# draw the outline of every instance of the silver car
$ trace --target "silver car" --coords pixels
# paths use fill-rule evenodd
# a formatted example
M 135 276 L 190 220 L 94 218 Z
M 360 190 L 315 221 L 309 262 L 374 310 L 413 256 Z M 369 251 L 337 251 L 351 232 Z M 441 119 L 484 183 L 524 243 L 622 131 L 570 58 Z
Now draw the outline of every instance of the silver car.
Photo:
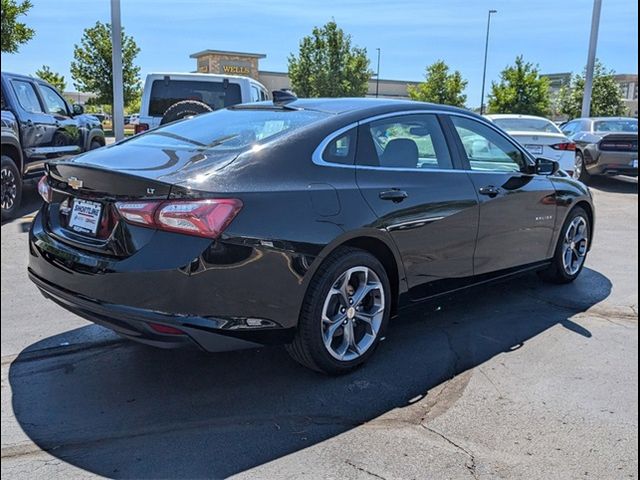
M 574 171 L 574 176 L 586 184 L 592 175 L 619 175 L 638 176 L 638 120 L 633 118 L 617 117 L 595 117 L 575 119 L 561 126 L 561 130 L 568 138 L 576 144 L 576 163 Z

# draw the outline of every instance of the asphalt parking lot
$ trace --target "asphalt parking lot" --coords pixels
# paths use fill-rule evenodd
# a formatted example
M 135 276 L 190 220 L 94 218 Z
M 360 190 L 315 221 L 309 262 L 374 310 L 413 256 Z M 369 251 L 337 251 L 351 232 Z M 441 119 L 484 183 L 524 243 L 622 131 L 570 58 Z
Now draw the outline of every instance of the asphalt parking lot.
M 595 478 L 638 478 L 638 188 L 636 179 L 600 179 L 593 185 L 597 214 L 596 238 L 583 275 L 572 285 L 552 286 L 541 283 L 535 275 L 472 291 L 403 315 L 394 321 L 382 346 L 370 363 L 353 374 L 339 378 L 327 378 L 296 365 L 280 347 L 212 355 L 158 350 L 124 341 L 104 329 L 81 320 L 41 297 L 26 277 L 26 231 L 38 202 L 32 186 L 28 191 L 23 217 L 2 225 L 1 315 L 2 335 L 2 477 L 10 478 L 85 477 L 91 475 L 118 478 L 200 478 L 204 477 L 377 479 L 466 478 Z

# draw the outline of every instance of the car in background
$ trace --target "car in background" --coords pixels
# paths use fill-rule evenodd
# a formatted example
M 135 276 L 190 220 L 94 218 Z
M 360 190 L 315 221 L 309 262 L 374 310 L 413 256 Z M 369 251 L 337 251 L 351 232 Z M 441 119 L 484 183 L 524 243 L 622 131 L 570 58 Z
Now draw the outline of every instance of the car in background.
M 71 106 L 54 87 L 41 79 L 23 75 L 1 72 L 1 192 L 0 197 L 2 221 L 12 218 L 16 215 L 21 202 L 23 182 L 31 178 L 36 178 L 42 175 L 46 160 L 62 159 L 105 145 L 105 137 L 100 122 L 92 115 L 84 114 L 84 108 L 78 104 Z
M 151 73 L 147 75 L 143 91 L 139 120 L 135 125 L 135 132 L 140 133 L 149 129 L 187 117 L 193 116 L 232 106 L 238 104 L 267 100 L 269 96 L 267 90 L 263 85 L 249 77 L 240 76 L 194 73 Z
M 100 123 L 110 120 L 110 116 L 108 114 L 104 113 L 92 113 L 88 115 L 90 115 L 96 118 Z
M 490 120 L 505 131 L 522 145 L 534 156 L 549 158 L 556 161 L 560 164 L 560 168 L 572 176 L 575 168 L 575 145 L 560 129 L 555 123 L 543 117 L 514 114 L 496 114 L 485 116 Z
M 135 124 L 139 123 L 139 114 L 137 113 L 135 114 L 133 114 L 129 115 L 129 124 L 132 125 L 137 125 Z
M 235 106 L 166 125 L 70 160 L 52 163 L 38 186 L 45 203 L 32 223 L 29 238 L 29 277 L 48 298 L 74 313 L 137 341 L 163 347 L 197 346 L 209 352 L 284 343 L 295 360 L 312 369 L 331 374 L 347 373 L 369 359 L 384 336 L 386 325 L 398 309 L 494 279 L 538 270 L 545 281 L 568 284 L 579 276 L 590 248 L 593 231 L 594 207 L 586 185 L 558 173 L 557 161 L 534 157 L 498 127 L 472 112 L 442 105 L 374 98 L 298 99 L 283 92 L 274 92 L 274 101 Z
M 575 177 L 586 183 L 595 175 L 625 175 L 637 177 L 638 173 L 638 120 L 634 118 L 622 117 L 594 117 L 573 119 L 562 126 L 562 132 L 576 144 L 576 156 Z

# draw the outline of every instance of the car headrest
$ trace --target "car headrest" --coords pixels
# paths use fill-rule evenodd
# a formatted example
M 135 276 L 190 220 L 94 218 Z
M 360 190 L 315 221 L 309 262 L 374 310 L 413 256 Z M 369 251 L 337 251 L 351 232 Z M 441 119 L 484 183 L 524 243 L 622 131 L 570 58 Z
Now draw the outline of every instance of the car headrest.
M 417 144 L 413 140 L 406 138 L 396 138 L 398 139 L 393 139 L 388 142 L 381 156 L 380 161 L 381 166 L 385 167 L 408 168 L 416 168 L 419 160 L 419 156 Z

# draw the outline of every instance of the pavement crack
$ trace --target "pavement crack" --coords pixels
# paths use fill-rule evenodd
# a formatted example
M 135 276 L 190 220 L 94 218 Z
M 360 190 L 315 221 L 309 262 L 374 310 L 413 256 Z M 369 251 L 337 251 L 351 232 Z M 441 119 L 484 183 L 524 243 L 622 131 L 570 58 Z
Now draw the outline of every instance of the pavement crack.
M 359 466 L 347 459 L 346 461 L 345 459 L 345 463 L 359 471 L 360 471 L 367 474 L 372 477 L 384 480 L 386 480 L 386 478 L 382 476 L 368 470 L 364 468 Z
M 466 467 L 475 480 L 479 478 L 477 471 L 477 466 L 475 456 L 473 453 L 468 450 L 452 440 L 442 433 L 424 424 L 420 424 L 421 427 L 434 434 L 438 436 L 457 449 L 463 453 L 468 457 L 469 461 L 464 463 Z

